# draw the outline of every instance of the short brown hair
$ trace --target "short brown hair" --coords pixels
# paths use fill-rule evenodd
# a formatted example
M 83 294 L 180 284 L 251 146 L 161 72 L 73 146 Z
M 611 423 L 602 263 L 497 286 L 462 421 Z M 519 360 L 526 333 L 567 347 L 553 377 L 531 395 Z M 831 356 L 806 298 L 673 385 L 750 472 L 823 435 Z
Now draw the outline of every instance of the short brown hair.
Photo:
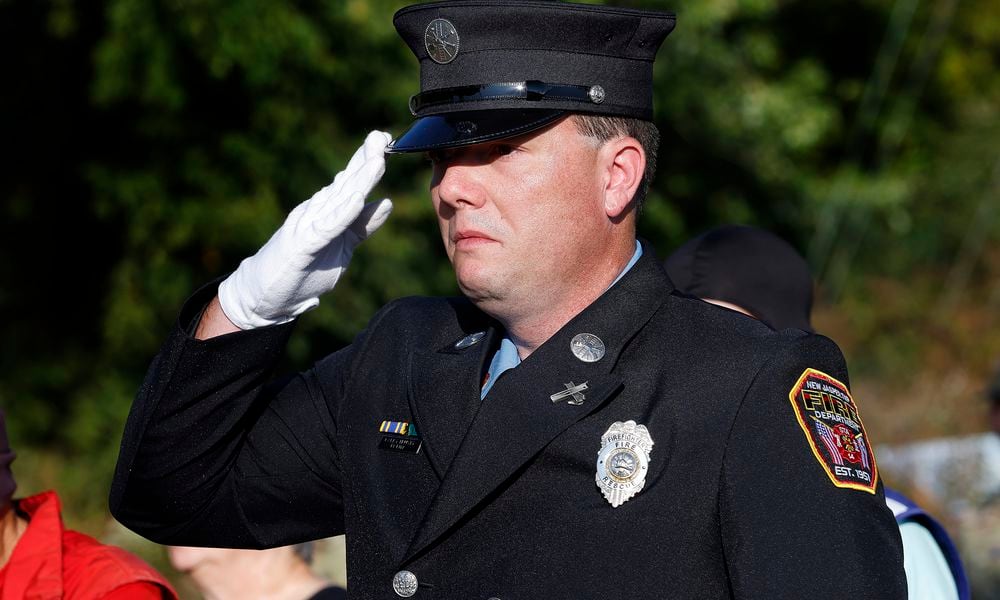
M 640 143 L 646 155 L 646 165 L 640 185 L 634 196 L 637 210 L 640 208 L 655 174 L 660 135 L 658 130 L 652 122 L 636 118 L 607 116 L 577 113 L 573 116 L 578 130 L 584 136 L 593 138 L 602 143 L 621 137 L 632 137 Z

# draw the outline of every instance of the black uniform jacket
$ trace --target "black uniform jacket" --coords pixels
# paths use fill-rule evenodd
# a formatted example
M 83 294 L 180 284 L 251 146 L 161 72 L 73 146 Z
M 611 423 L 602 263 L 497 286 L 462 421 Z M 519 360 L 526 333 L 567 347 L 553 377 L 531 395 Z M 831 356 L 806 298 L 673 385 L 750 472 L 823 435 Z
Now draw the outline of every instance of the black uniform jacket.
M 789 329 L 779 334 L 742 315 L 678 294 L 649 251 L 618 283 L 499 380 L 481 402 L 481 380 L 504 330 L 465 299 L 407 298 L 386 305 L 351 345 L 296 376 L 271 379 L 292 327 L 278 326 L 197 341 L 186 333 L 216 290 L 206 287 L 189 301 L 176 328 L 153 363 L 129 415 L 111 494 L 112 513 L 124 524 L 158 543 L 262 548 L 347 533 L 349 592 L 352 598 L 397 598 L 391 580 L 403 568 L 418 577 L 417 599 L 434 599 L 893 598 L 906 597 L 900 536 L 879 484 L 876 493 L 835 486 L 817 459 L 789 401 L 789 393 L 807 367 L 847 382 L 840 350 L 827 338 Z M 615 509 L 594 481 L 602 434 L 614 423 L 632 420 L 646 427 L 653 442 L 644 489 Z M 597 362 L 582 362 L 570 350 L 570 340 L 582 332 L 602 339 L 607 353 Z M 583 403 L 553 402 L 549 396 L 586 381 Z M 381 433 L 384 421 L 408 424 L 418 436 Z M 480 342 L 458 349 L 456 342 L 483 330 Z

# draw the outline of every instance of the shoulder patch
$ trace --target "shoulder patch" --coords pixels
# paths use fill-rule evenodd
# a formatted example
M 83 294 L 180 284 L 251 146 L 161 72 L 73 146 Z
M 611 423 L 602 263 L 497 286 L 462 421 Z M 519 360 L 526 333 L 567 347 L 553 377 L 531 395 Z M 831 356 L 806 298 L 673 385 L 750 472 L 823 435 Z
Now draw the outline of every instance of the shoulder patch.
M 789 398 L 798 421 L 816 458 L 834 485 L 838 487 L 861 490 L 874 494 L 877 483 L 878 475 L 875 458 L 852 396 L 845 385 L 838 380 L 820 371 L 811 368 L 805 370 L 789 393 Z

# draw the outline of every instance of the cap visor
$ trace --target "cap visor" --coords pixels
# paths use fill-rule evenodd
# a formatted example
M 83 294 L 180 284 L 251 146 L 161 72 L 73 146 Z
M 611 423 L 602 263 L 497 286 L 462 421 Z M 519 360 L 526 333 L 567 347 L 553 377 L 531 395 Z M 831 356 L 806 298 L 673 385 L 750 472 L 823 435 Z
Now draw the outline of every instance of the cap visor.
M 510 109 L 489 110 L 447 113 L 421 117 L 401 136 L 389 145 L 387 152 L 396 153 L 419 152 L 474 144 L 518 136 L 546 126 L 565 114 L 566 110 Z

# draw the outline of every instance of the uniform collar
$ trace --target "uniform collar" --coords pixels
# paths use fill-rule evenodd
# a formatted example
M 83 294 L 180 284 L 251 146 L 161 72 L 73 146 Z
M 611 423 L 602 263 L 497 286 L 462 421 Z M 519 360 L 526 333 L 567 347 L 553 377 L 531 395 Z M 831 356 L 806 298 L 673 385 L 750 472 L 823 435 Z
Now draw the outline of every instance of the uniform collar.
M 520 365 L 521 359 L 513 342 L 506 334 L 501 341 L 499 349 L 494 354 L 487 373 L 487 378 L 481 389 L 481 400 L 485 398 L 499 377 L 506 371 Z M 619 282 L 626 273 L 636 264 L 643 253 L 642 244 L 636 240 L 634 253 L 627 264 L 608 287 L 609 289 Z

